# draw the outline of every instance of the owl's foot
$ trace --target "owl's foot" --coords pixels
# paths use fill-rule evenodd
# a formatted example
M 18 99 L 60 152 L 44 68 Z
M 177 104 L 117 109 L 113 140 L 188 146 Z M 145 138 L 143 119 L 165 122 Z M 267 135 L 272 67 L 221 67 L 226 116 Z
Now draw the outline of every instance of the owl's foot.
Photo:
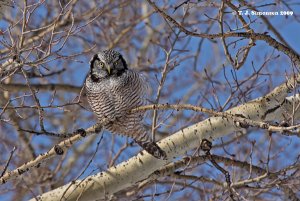
M 150 154 L 156 158 L 165 160 L 167 159 L 167 155 L 166 154 L 155 142 L 151 142 L 147 141 L 146 142 L 136 141 L 137 145 L 138 144 L 145 150 Z

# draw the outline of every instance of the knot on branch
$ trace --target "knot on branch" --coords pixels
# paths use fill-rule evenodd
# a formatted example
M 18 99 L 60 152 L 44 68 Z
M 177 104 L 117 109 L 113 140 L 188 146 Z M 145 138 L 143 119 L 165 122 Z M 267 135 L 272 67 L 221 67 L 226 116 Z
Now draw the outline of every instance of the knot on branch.
M 58 155 L 62 155 L 64 152 L 64 151 L 59 145 L 55 145 L 54 148 L 55 153 Z
M 203 139 L 201 142 L 200 146 L 201 150 L 202 150 L 207 153 L 209 153 L 212 147 L 212 143 L 208 140 L 207 139 Z
M 237 126 L 242 127 L 240 128 L 245 128 L 246 129 L 250 127 L 248 123 L 246 122 L 235 122 Z
M 83 129 L 81 128 L 79 129 L 75 132 L 81 135 L 81 137 L 86 137 L 86 131 Z

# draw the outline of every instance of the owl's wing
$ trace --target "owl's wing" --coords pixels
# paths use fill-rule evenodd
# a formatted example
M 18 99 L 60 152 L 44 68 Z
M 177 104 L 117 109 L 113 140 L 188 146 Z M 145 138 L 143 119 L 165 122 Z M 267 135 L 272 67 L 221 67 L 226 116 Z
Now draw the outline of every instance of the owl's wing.
M 137 72 L 133 70 L 127 70 L 126 76 L 124 77 L 124 81 L 122 82 L 122 86 L 119 87 L 117 91 L 117 95 L 123 100 L 119 101 L 122 102 L 124 106 L 125 106 L 131 109 L 145 104 L 145 101 L 149 93 L 148 94 L 148 89 L 149 87 L 146 81 L 146 77 L 138 72 Z
M 143 117 L 144 112 L 138 112 L 132 113 L 130 109 L 136 108 L 144 104 L 145 86 L 145 80 L 141 77 L 139 73 L 131 70 L 127 70 L 126 74 L 123 75 L 111 81 L 110 89 L 112 98 L 114 102 L 115 114 L 116 120 L 113 125 L 109 125 L 108 129 L 113 132 L 116 133 L 131 137 L 135 139 L 141 136 L 147 137 L 147 133 L 144 128 L 142 123 Z
M 149 82 L 147 77 L 144 74 L 140 73 L 139 72 L 139 77 L 141 85 L 140 97 L 142 98 L 144 102 L 143 101 L 143 105 L 145 105 L 149 102 L 148 99 L 150 96 L 150 82 Z

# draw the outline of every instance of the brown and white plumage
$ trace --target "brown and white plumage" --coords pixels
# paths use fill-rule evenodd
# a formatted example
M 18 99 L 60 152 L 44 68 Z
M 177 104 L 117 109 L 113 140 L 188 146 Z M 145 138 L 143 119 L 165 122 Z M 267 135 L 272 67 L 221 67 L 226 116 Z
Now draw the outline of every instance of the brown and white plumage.
M 165 159 L 167 154 L 159 148 L 156 143 L 151 141 L 142 123 L 144 112 L 132 113 L 129 111 L 145 104 L 146 89 L 147 85 L 143 76 L 134 70 L 128 69 L 125 61 L 121 54 L 113 50 L 105 50 L 95 55 L 90 62 L 90 73 L 87 77 L 85 86 L 89 103 L 100 122 L 104 122 L 103 127 L 111 132 L 131 137 L 150 154 L 157 158 Z

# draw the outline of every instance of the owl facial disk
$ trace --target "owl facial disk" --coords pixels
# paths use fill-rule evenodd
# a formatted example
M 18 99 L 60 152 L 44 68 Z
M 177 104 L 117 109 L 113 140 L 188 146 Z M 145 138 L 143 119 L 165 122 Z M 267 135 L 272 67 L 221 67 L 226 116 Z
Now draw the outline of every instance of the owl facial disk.
M 94 56 L 90 62 L 90 76 L 93 82 L 97 82 L 102 78 L 106 76 L 107 76 L 106 64 L 103 62 L 99 60 L 98 55 L 94 55 Z
M 121 54 L 113 50 L 104 50 L 93 56 L 93 57 L 90 62 L 90 66 L 91 70 L 90 72 L 91 78 L 94 82 L 98 82 L 102 79 L 104 78 L 108 78 L 112 76 L 119 76 L 123 74 L 128 68 L 127 67 L 126 61 L 124 59 Z

